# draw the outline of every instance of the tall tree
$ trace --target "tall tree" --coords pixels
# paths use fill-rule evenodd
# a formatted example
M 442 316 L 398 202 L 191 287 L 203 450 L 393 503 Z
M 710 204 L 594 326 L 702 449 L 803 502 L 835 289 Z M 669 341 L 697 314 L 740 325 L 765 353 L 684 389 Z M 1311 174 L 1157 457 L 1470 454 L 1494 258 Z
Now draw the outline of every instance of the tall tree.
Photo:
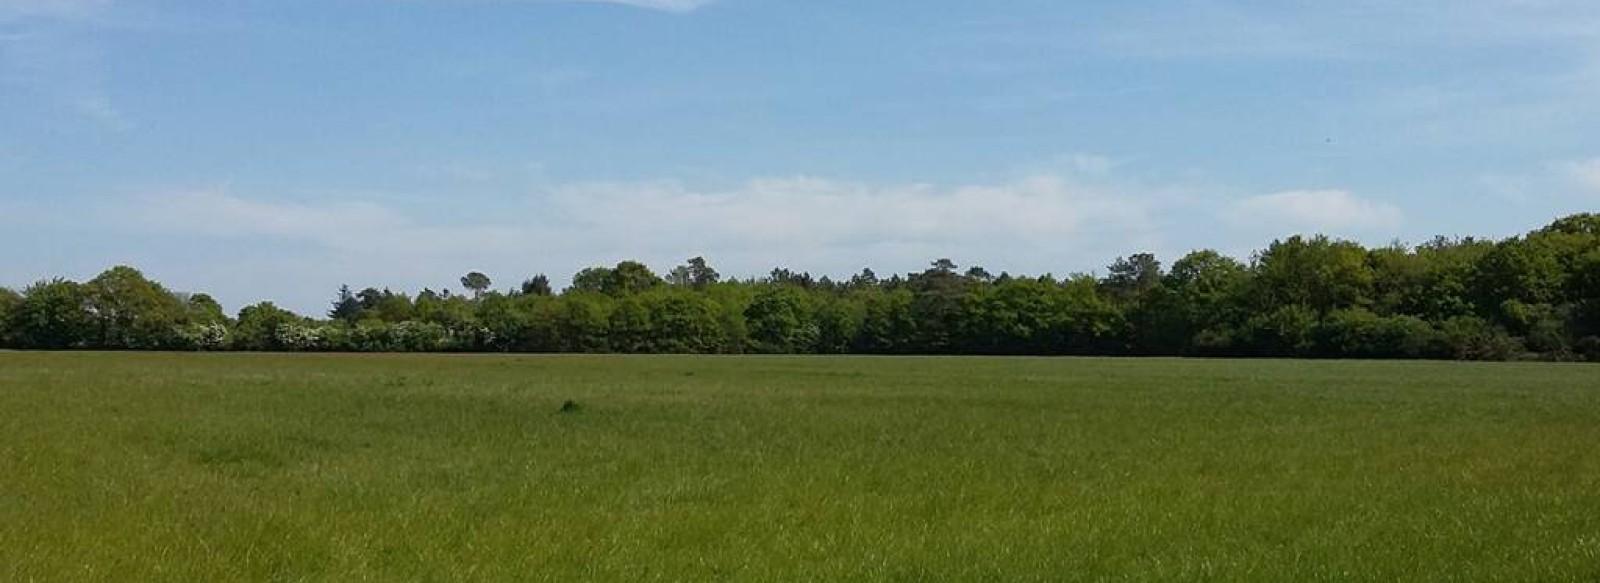
M 0 347 L 13 347 L 15 340 L 13 336 L 12 323 L 18 308 L 23 301 L 22 295 L 8 288 L 0 287 Z
M 543 274 L 538 274 L 528 279 L 523 281 L 519 289 L 519 294 L 527 296 L 542 296 L 547 297 L 553 295 L 553 291 L 548 277 Z
M 248 350 L 282 350 L 293 347 L 287 345 L 280 333 L 288 326 L 301 322 L 302 318 L 287 310 L 280 308 L 271 302 L 262 302 L 241 309 L 238 315 L 234 338 L 237 348 Z
M 473 292 L 474 299 L 481 298 L 484 293 L 491 287 L 492 283 L 491 279 L 486 275 L 481 272 L 476 271 L 472 271 L 462 277 L 460 281 L 463 287 Z
M 788 285 L 766 286 L 756 295 L 743 314 L 746 321 L 751 344 L 757 352 L 772 353 L 810 352 L 817 342 L 821 331 L 816 322 L 810 304 L 810 297 L 800 288 Z
M 720 274 L 708 264 L 703 257 L 697 256 L 688 260 L 687 269 L 688 283 L 690 287 L 697 289 L 703 289 L 720 281 Z
M 177 297 L 159 284 L 148 279 L 136 269 L 126 266 L 118 266 L 107 270 L 85 284 L 86 306 L 98 329 L 96 342 L 99 347 L 113 349 L 161 348 L 171 346 L 176 340 L 177 327 L 184 319 L 187 311 Z
M 1140 253 L 1117 259 L 1108 267 L 1108 275 L 1101 283 L 1112 298 L 1125 305 L 1135 303 L 1160 285 L 1163 275 L 1161 264 L 1152 253 Z
M 638 261 L 622 261 L 611 269 L 603 291 L 609 295 L 619 297 L 639 293 L 665 284 L 665 282 L 646 266 Z
M 1359 244 L 1318 235 L 1311 238 L 1297 236 L 1275 241 L 1257 257 L 1256 268 L 1257 296 L 1266 312 L 1287 305 L 1303 306 L 1317 313 L 1325 313 L 1335 309 L 1369 305 L 1374 276 L 1367 262 L 1367 252 Z
M 65 349 L 85 347 L 90 343 L 95 324 L 87 309 L 88 299 L 84 287 L 76 282 L 63 279 L 55 279 L 37 283 L 25 289 L 21 303 L 13 309 L 11 325 L 16 344 L 21 348 L 44 349 Z
M 612 278 L 612 269 L 605 267 L 593 267 L 583 269 L 574 275 L 570 291 L 601 293 L 605 293 Z
M 363 308 L 362 303 L 351 290 L 348 285 L 342 285 L 336 298 L 333 302 L 333 307 L 327 315 L 332 319 L 352 323 L 360 319 Z

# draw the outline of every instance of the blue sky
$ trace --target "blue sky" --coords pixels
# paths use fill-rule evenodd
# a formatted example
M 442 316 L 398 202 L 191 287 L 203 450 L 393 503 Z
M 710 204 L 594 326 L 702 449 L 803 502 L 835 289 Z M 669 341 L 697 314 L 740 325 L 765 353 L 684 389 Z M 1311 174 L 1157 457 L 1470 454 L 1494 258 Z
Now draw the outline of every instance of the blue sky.
M 1600 208 L 1600 3 L 1567 0 L 1210 2 L 637 0 L 625 1 L 459 0 L 0 0 L 0 285 L 19 287 L 49 275 L 86 279 L 112 264 L 132 264 L 175 289 L 212 292 L 231 309 L 266 298 L 307 313 L 321 312 L 339 285 L 448 289 L 469 269 L 484 270 L 503 288 L 541 271 L 562 283 L 578 268 L 638 258 L 662 271 L 700 254 L 729 276 L 757 276 L 779 265 L 820 274 L 917 271 L 934 257 L 1024 273 L 1094 272 L 1118 255 L 1151 250 L 1167 260 L 1208 246 L 1242 257 L 1277 236 L 1313 231 L 1378 244 L 1447 235 L 1507 236 L 1535 228 L 1562 214 Z

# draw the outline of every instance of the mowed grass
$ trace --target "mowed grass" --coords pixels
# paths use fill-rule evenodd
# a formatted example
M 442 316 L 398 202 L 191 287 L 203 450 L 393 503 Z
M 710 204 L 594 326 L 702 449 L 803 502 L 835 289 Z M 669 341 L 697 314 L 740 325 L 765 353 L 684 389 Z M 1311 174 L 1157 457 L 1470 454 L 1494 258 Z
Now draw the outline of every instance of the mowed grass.
M 0 581 L 1600 581 L 1600 368 L 1579 365 L 1094 359 L 54 354 L 0 353 Z

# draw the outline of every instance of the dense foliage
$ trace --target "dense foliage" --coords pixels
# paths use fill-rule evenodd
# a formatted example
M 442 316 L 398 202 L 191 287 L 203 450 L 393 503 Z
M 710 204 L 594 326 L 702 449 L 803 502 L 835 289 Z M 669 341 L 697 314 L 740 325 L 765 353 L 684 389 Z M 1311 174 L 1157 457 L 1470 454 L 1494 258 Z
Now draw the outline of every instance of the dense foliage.
M 1532 233 L 1499 241 L 1438 238 L 1416 247 L 1392 246 L 1372 249 L 1344 240 L 1297 236 L 1275 241 L 1246 264 L 1211 250 L 1192 251 L 1167 268 L 1150 253 L 1117 259 L 1103 276 L 1015 276 L 938 260 L 923 272 L 880 278 L 869 269 L 842 282 L 777 268 L 760 280 L 726 281 L 701 257 L 660 276 L 638 261 L 585 269 L 558 295 L 545 275 L 535 275 L 504 294 L 493 290 L 489 276 L 473 271 L 460 279 L 468 294 L 426 289 L 413 296 L 384 289 L 340 290 L 325 320 L 303 317 L 266 302 L 246 307 L 232 319 L 206 294 L 175 294 L 130 267 L 116 267 L 83 284 L 55 278 L 17 292 L 0 289 L 0 346 L 29 349 L 155 349 L 180 350 L 602 352 L 651 353 L 1101 354 L 1406 358 L 1600 360 L 1600 214 L 1566 217 Z

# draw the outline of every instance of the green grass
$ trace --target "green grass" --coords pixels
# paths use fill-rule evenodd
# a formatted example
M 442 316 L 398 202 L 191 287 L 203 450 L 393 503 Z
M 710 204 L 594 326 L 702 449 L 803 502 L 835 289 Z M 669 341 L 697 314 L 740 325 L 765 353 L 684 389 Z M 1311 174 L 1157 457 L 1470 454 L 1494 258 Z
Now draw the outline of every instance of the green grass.
M 1584 581 L 1600 581 L 1600 368 L 1581 365 L 1096 359 L 341 356 L 0 353 L 0 581 Z

